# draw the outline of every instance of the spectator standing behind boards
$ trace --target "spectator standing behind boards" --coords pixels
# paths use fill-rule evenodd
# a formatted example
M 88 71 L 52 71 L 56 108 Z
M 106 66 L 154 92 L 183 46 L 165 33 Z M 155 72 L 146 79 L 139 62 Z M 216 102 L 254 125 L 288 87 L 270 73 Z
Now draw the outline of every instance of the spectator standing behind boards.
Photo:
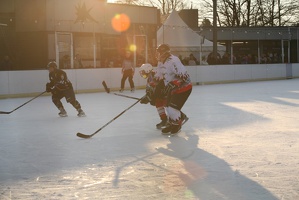
M 135 70 L 133 60 L 130 51 L 127 51 L 124 59 L 122 63 L 122 73 L 123 75 L 121 81 L 121 87 L 120 92 L 122 92 L 124 91 L 124 87 L 126 79 L 129 78 L 129 83 L 131 88 L 131 92 L 134 92 L 135 90 L 133 79 L 133 74 L 134 76 Z
M 75 64 L 75 68 L 84 68 L 83 63 L 82 65 L 82 60 L 79 54 L 76 54 L 74 61 L 75 59 L 75 63 L 73 64 Z
M 189 64 L 190 66 L 194 66 L 200 63 L 198 62 L 196 57 L 191 53 L 189 56 Z
M 202 58 L 201 65 L 209 65 L 207 61 L 206 62 L 206 57 L 204 55 Z
M 4 58 L 0 64 L 0 70 L 7 71 L 8 70 L 12 70 L 12 62 L 10 60 L 9 56 L 4 56 Z
M 191 66 L 195 66 L 196 64 L 195 60 L 194 60 L 190 58 L 188 62 L 188 65 Z

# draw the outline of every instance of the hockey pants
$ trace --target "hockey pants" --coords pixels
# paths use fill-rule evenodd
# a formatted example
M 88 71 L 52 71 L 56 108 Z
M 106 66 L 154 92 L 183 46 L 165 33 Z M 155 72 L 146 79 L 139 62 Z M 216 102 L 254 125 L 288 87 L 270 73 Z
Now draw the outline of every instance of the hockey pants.
M 52 100 L 55 105 L 58 109 L 63 108 L 63 105 L 61 101 L 62 98 L 65 97 L 66 101 L 72 105 L 76 110 L 80 109 L 81 107 L 80 103 L 76 100 L 75 95 L 73 88 L 69 88 L 69 89 L 61 91 L 56 90 L 52 92 Z
M 167 105 L 166 110 L 168 114 L 169 120 L 171 122 L 176 122 L 181 120 L 181 111 L 180 111 L 183 106 L 187 100 L 192 91 L 192 87 L 191 89 L 184 92 L 170 95 L 167 100 Z

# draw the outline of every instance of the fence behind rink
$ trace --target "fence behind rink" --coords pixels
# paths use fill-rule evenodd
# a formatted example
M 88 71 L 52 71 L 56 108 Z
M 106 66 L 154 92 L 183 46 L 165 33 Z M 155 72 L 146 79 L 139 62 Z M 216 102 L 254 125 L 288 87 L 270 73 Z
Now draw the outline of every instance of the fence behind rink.
M 251 64 L 243 65 L 212 65 L 190 66 L 186 66 L 191 78 L 193 84 L 196 85 L 223 83 L 238 82 L 282 79 L 291 78 L 299 78 L 299 63 L 294 63 L 292 64 L 263 64 L 249 65 Z M 27 71 L 0 71 L 0 98 L 27 96 L 35 95 L 45 90 L 45 86 L 48 81 L 48 70 L 29 70 Z M 121 68 L 96 68 L 94 69 L 67 69 L 65 70 L 74 87 L 75 91 L 79 93 L 84 92 L 95 92 L 104 91 L 101 81 L 105 80 L 111 89 L 120 89 L 121 72 Z M 134 80 L 136 88 L 144 88 L 147 81 L 140 77 L 138 73 L 138 69 L 137 68 L 134 76 Z M 125 86 L 129 86 L 127 82 Z

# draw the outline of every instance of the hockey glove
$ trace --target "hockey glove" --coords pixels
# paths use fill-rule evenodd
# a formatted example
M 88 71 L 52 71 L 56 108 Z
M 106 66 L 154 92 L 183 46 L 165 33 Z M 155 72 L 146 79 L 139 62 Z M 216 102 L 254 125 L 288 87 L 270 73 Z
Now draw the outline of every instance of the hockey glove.
M 175 80 L 171 82 L 170 82 L 165 86 L 164 90 L 164 94 L 165 96 L 169 96 L 174 89 L 178 88 L 181 84 L 179 81 Z
M 51 92 L 52 90 L 51 84 L 49 83 L 47 83 L 46 86 L 46 92 Z
M 142 104 L 146 104 L 150 102 L 150 100 L 148 96 L 146 94 L 145 96 L 141 98 L 140 103 Z

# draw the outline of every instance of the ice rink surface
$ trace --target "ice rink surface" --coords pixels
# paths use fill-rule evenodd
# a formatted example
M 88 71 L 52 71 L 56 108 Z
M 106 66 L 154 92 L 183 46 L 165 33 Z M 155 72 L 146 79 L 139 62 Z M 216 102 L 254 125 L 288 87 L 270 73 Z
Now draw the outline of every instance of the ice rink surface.
M 77 97 L 88 117 L 80 118 L 76 116 L 77 112 L 63 100 L 64 104 L 69 116 L 63 119 L 57 116 L 58 111 L 51 102 L 50 96 L 44 96 L 36 99 L 25 106 L 8 115 L 0 114 L 0 199 L 38 200 L 43 199 L 116 199 L 135 200 L 154 199 L 181 200 L 185 199 L 220 200 L 299 200 L 299 79 L 214 85 L 193 86 L 193 92 L 183 108 L 190 119 L 183 127 L 178 135 L 171 137 L 163 136 L 154 126 L 160 121 L 154 106 L 138 104 L 90 139 L 81 139 L 76 136 L 77 131 L 90 135 L 136 101 L 111 94 L 103 93 L 78 94 Z M 0 111 L 9 111 L 29 100 L 29 98 L 0 99 Z M 134 93 L 126 91 L 122 94 L 142 97 L 145 90 L 138 90 Z

